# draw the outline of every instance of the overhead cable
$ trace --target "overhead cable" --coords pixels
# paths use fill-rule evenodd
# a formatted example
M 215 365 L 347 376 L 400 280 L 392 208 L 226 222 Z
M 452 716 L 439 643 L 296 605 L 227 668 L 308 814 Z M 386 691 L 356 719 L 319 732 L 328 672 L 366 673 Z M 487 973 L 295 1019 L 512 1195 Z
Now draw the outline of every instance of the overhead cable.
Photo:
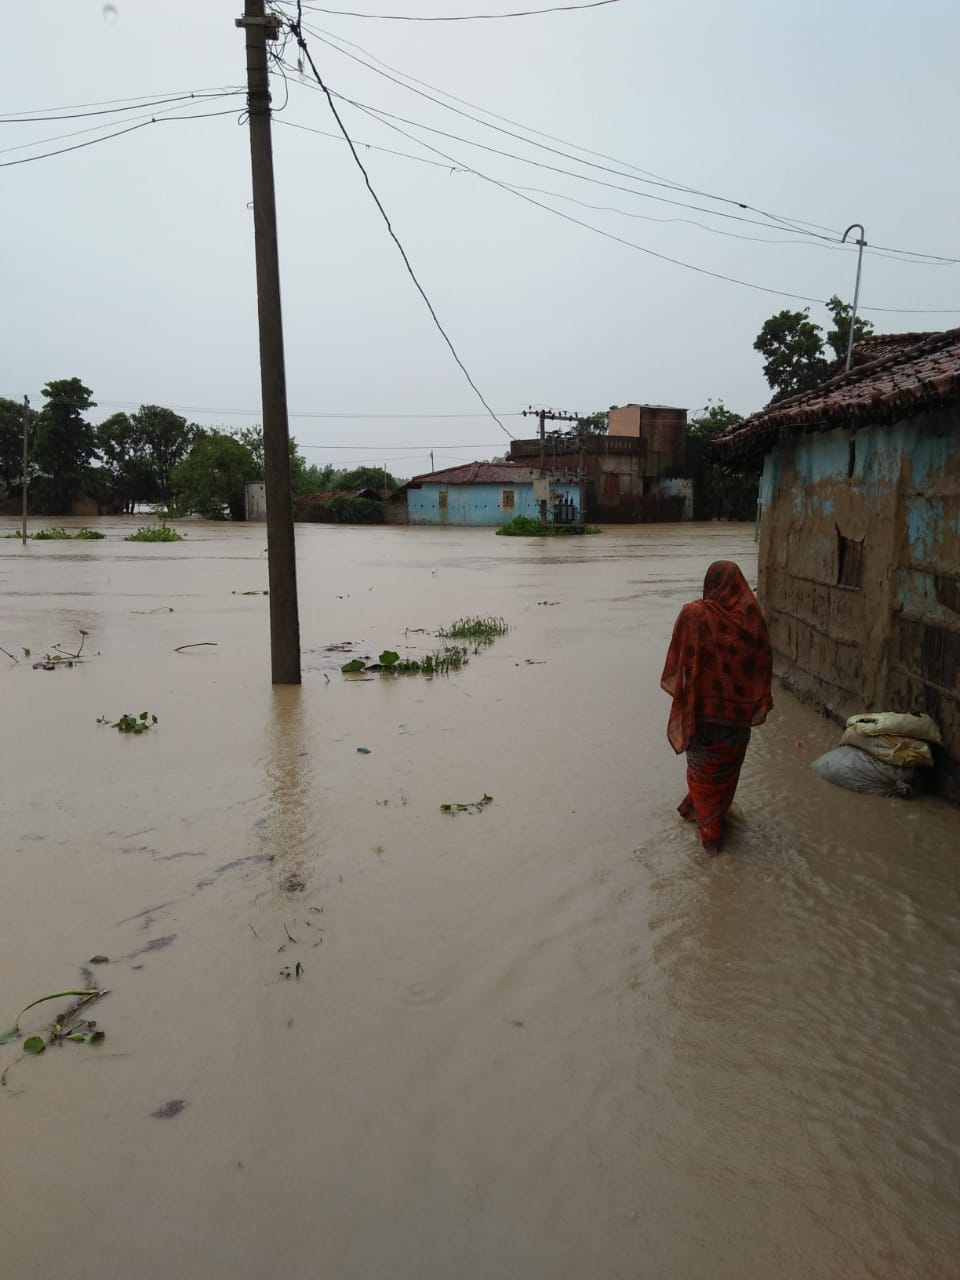
M 21 143 L 11 147 L 0 148 L 0 154 L 8 154 L 15 151 L 20 151 L 47 145 L 66 138 L 76 137 L 110 128 L 113 124 L 99 123 L 85 128 L 58 135 L 38 139 L 25 143 Z M 158 118 L 182 110 L 182 103 L 178 102 L 165 110 L 128 118 L 128 123 L 134 123 L 142 120 L 150 122 Z M 197 118 L 193 115 L 176 117 L 182 119 Z M 225 114 L 234 114 L 231 110 Z
M 394 14 L 370 13 L 332 9 L 310 4 L 303 4 L 302 8 L 312 11 L 336 16 L 393 21 L 418 22 L 453 22 L 518 18 L 599 8 L 621 2 L 619 0 L 586 0 L 582 3 L 511 12 L 438 15 Z
M 511 433 L 492 409 L 474 381 L 442 325 L 430 300 L 414 271 L 407 254 L 393 227 L 389 217 L 372 184 L 366 169 L 337 110 L 333 97 L 321 77 L 304 38 L 299 16 L 297 22 L 290 25 L 299 47 L 306 58 L 318 83 L 323 91 L 339 128 L 347 142 L 352 155 L 362 175 L 368 191 L 379 211 L 390 235 L 402 257 L 406 269 L 417 290 L 420 294 L 436 326 L 467 381 L 489 414 L 505 434 L 513 438 Z
M 631 164 L 536 130 L 524 124 L 496 114 L 409 75 L 376 58 L 361 46 L 317 29 L 305 28 L 316 38 L 329 47 L 395 84 L 477 124 L 514 138 L 530 146 L 539 147 L 569 160 L 637 182 L 698 196 L 760 215 L 768 225 L 772 222 L 799 235 L 811 236 L 840 244 L 840 230 L 813 222 L 772 213 L 741 200 L 712 193 L 690 185 L 677 182 Z M 424 88 L 498 119 L 534 134 L 612 162 L 620 167 L 616 169 L 579 158 L 557 148 L 540 143 L 460 110 L 426 92 Z M 869 247 L 878 254 L 891 253 L 954 264 L 960 259 L 875 245 Z M 365 53 L 378 67 L 344 48 L 340 44 L 346 44 Z M 722 216 L 716 211 L 691 205 L 712 216 Z M 623 172 L 623 168 L 632 169 L 643 178 Z M 535 164 L 521 156 L 512 158 Z M 407 80 L 423 87 L 414 88 Z
M 695 272 L 757 291 L 827 306 L 826 300 L 807 295 L 802 295 L 749 281 L 711 270 L 659 252 L 602 229 L 535 199 L 521 191 L 472 167 L 410 134 L 384 118 L 389 113 L 382 113 L 337 94 L 335 95 L 374 119 L 378 119 L 390 128 L 430 151 L 441 156 L 457 167 L 463 169 L 535 206 L 545 210 L 566 221 L 652 257 Z M 900 314 L 957 314 L 960 308 L 940 309 L 874 307 L 861 307 L 862 310 L 889 312 Z
M 107 134 L 103 136 L 52 151 L 8 161 L 0 162 L 0 168 L 21 165 L 65 154 L 92 146 L 150 126 L 150 125 L 197 119 L 203 119 L 236 114 L 235 110 L 199 113 L 177 116 L 154 117 Z
M 148 99 L 157 98 L 169 101 L 177 97 L 187 97 L 203 94 L 245 94 L 247 89 L 236 86 L 214 86 L 209 88 L 188 90 L 176 90 L 165 93 L 157 93 L 78 104 L 70 104 L 47 108 L 25 109 L 15 112 L 0 113 L 0 117 L 5 116 L 16 116 L 20 117 L 35 116 L 39 119 L 50 118 L 49 112 L 83 111 L 88 108 L 106 107 L 124 103 L 132 104 L 130 110 L 143 105 L 149 105 Z
M 242 94 L 243 90 L 233 89 L 221 91 L 199 91 L 173 96 L 165 96 L 148 101 L 138 101 L 130 100 L 128 106 L 118 106 L 107 109 L 73 111 L 68 114 L 22 115 L 14 117 L 10 116 L 0 116 L 0 125 L 21 123 L 32 124 L 52 122 L 96 116 L 117 114 L 127 111 L 138 110 L 152 106 L 168 106 L 173 103 L 187 101 L 201 101 Z

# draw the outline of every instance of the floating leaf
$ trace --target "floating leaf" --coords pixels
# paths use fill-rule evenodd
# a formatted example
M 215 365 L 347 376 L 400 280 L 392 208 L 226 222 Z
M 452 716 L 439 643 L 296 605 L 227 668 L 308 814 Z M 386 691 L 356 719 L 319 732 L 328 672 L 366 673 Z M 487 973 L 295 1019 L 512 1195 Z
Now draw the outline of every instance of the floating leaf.
M 399 661 L 399 653 L 389 650 L 384 650 L 379 657 L 379 662 L 385 667 L 389 668 Z
M 23 1007 L 18 1014 L 16 1019 L 11 1027 L 0 1033 L 0 1045 L 16 1037 L 19 1033 L 19 1023 L 24 1014 L 30 1009 L 40 1004 L 53 999 L 58 999 L 73 996 L 94 998 L 106 994 L 106 991 L 94 990 L 69 990 L 53 993 L 43 996 Z M 90 1003 L 89 999 L 81 1003 Z
M 365 663 L 359 659 L 354 659 L 340 667 L 343 673 L 351 673 L 362 672 L 365 668 Z
M 41 1037 L 36 1035 L 28 1038 L 24 1043 L 24 1048 L 25 1052 L 33 1054 L 40 1054 L 45 1050 L 46 1046 L 45 1040 Z
M 91 1033 L 87 1039 L 87 1042 L 92 1045 L 98 1044 L 103 1042 L 105 1038 L 105 1033 L 101 1030 L 96 1030 Z

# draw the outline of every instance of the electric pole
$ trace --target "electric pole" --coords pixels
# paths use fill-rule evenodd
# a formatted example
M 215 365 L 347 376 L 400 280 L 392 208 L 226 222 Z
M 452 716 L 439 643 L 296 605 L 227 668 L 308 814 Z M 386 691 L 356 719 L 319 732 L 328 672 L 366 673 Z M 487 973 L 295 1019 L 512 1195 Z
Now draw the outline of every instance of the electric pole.
M 29 426 L 29 399 L 25 394 L 24 399 L 23 422 L 22 484 L 22 508 L 21 541 L 24 547 L 27 539 L 28 496 Z
M 854 229 L 859 228 L 860 236 L 856 241 L 858 248 L 858 259 L 854 297 L 850 320 L 850 325 L 845 366 L 845 372 L 849 371 L 851 366 L 857 310 L 860 287 L 863 250 L 866 244 L 865 237 L 865 230 L 862 224 L 851 224 L 844 233 L 842 243 L 846 242 L 847 237 Z
M 244 15 L 234 23 L 245 30 L 248 91 L 247 100 L 250 140 L 257 285 L 267 533 L 272 683 L 298 685 L 301 681 L 299 625 L 292 496 L 272 151 L 267 41 L 279 39 L 280 18 L 265 15 L 264 0 L 245 0 Z
M 531 407 L 522 412 L 523 416 L 536 416 L 539 420 L 540 464 L 540 474 L 542 478 L 545 473 L 545 420 L 575 422 L 579 421 L 580 415 L 544 409 L 535 410 Z M 547 508 L 547 499 L 541 499 L 539 504 L 541 524 L 546 524 Z

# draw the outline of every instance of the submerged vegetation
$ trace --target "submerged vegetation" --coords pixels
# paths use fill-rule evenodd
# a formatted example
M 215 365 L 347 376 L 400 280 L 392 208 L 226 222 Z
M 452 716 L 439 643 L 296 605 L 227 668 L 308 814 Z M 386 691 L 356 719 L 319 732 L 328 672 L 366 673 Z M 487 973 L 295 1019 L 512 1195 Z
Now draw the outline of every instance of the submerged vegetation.
M 441 812 L 453 815 L 462 812 L 480 813 L 488 805 L 494 800 L 491 795 L 484 793 L 479 801 L 462 803 L 460 802 L 444 803 L 440 805 Z
M 523 536 L 542 537 L 565 536 L 589 534 L 600 534 L 600 527 L 588 525 L 542 524 L 538 519 L 522 516 L 517 516 L 496 530 L 497 536 Z
M 124 540 L 136 542 L 177 542 L 183 540 L 183 535 L 171 528 L 164 521 L 160 524 L 155 526 L 140 527 L 134 534 L 127 535 Z
M 506 634 L 509 628 L 502 617 L 478 617 L 459 618 L 447 628 L 440 629 L 437 633 L 441 639 L 472 640 L 477 644 L 492 644 L 495 639 Z
M 28 539 L 40 541 L 83 540 L 102 540 L 107 536 L 98 531 L 84 527 L 76 531 L 71 532 L 62 527 L 54 527 L 40 529 L 26 535 Z M 22 534 L 18 531 L 13 531 L 3 536 L 10 539 L 20 539 Z
M 90 633 L 81 628 L 79 632 L 81 639 L 76 651 L 70 651 L 58 644 L 53 647 L 53 652 L 46 652 L 43 656 L 32 663 L 33 669 L 54 670 L 59 666 L 71 668 L 83 661 L 82 656 L 86 637 Z M 14 654 L 4 648 L 0 647 L 0 651 L 18 665 L 20 661 Z M 33 656 L 31 648 L 23 647 L 22 651 L 24 659 L 30 660 Z
M 464 644 L 448 643 L 452 641 L 468 641 L 472 643 L 474 655 L 479 654 L 481 646 L 492 644 L 496 638 L 505 634 L 510 629 L 502 617 L 463 617 L 435 633 L 443 643 L 441 647 L 420 657 L 402 658 L 395 650 L 385 649 L 374 663 L 357 657 L 342 665 L 341 672 L 348 675 L 365 675 L 375 673 L 394 675 L 417 674 L 427 676 L 444 675 L 459 669 L 468 662 L 468 649 Z M 349 649 L 350 645 L 335 645 L 332 650 Z
M 354 659 L 340 667 L 344 674 L 379 673 L 395 675 L 418 674 L 430 676 L 447 674 L 451 671 L 458 670 L 468 661 L 467 650 L 460 646 L 448 646 L 418 658 L 401 658 L 396 651 L 384 650 L 375 663 L 368 663 L 360 659 Z
M 23 1045 L 24 1051 L 35 1055 L 43 1052 L 48 1044 L 61 1044 L 65 1041 L 93 1044 L 101 1043 L 106 1037 L 93 1020 L 80 1017 L 81 1012 L 95 1000 L 107 994 L 106 990 L 95 989 L 91 990 L 67 990 L 42 996 L 23 1007 L 10 1027 L 0 1033 L 0 1045 L 19 1037 L 21 1019 L 30 1009 L 49 1000 L 76 997 L 74 1003 L 54 1021 L 48 1033 L 44 1036 L 34 1035 L 27 1038 Z
M 98 724 L 116 728 L 119 732 L 128 734 L 139 735 L 145 732 L 158 723 L 158 717 L 154 714 L 144 711 L 136 717 L 128 713 L 124 713 L 116 722 L 112 722 L 106 717 L 102 716 L 97 719 Z

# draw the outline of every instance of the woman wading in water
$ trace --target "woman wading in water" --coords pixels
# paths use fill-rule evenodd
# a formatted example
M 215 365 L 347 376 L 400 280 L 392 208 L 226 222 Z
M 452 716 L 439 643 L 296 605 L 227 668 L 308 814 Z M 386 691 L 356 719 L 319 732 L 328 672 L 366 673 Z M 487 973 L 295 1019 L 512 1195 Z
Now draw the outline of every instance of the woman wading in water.
M 711 855 L 719 854 L 726 816 L 735 794 L 752 727 L 763 722 L 772 706 L 771 688 L 772 656 L 767 627 L 755 597 L 735 562 L 717 561 L 707 570 L 702 599 L 685 605 L 677 618 L 660 685 L 673 698 L 668 725 L 668 739 L 676 752 L 686 751 L 688 792 L 677 810 L 686 820 L 696 821 L 704 850 Z

